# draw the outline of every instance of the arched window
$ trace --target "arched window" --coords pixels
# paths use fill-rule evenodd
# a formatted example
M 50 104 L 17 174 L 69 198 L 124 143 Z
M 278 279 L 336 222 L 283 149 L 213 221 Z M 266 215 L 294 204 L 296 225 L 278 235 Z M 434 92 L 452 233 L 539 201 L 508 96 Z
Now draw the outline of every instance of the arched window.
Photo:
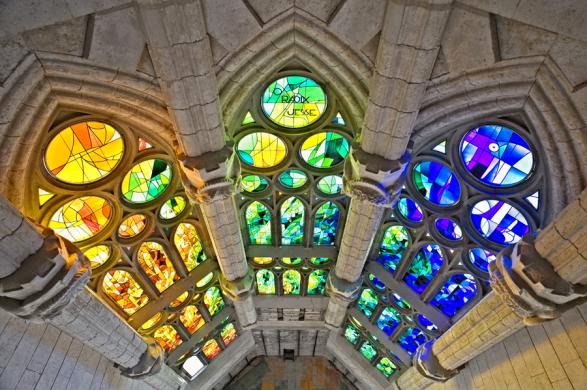
M 168 352 L 170 352 L 177 348 L 182 342 L 182 339 L 173 326 L 169 325 L 165 325 L 160 327 L 155 331 L 153 336 L 161 346 Z
M 406 329 L 399 337 L 398 342 L 401 347 L 407 352 L 411 355 L 415 352 L 418 347 L 426 342 L 427 340 L 423 332 L 419 329 L 415 327 L 411 327 Z
M 182 309 L 180 315 L 180 320 L 183 325 L 190 334 L 194 333 L 206 323 L 196 306 L 190 305 Z
M 126 314 L 131 315 L 148 303 L 149 299 L 141 286 L 140 286 L 129 272 L 122 270 L 110 270 L 105 274 L 102 285 L 104 291 Z
M 390 336 L 400 323 L 401 319 L 399 312 L 395 309 L 390 307 L 385 307 L 377 320 L 377 325 L 386 335 Z
M 184 264 L 188 272 L 192 271 L 194 269 L 200 264 L 207 259 L 207 258 L 195 227 L 192 223 L 180 223 L 175 230 L 173 242 L 176 249 L 179 253 Z
M 330 201 L 325 203 L 319 207 L 314 216 L 313 244 L 318 245 L 334 245 L 336 238 L 339 216 L 339 211 L 338 207 L 334 202 Z
M 249 236 L 250 243 L 260 245 L 269 245 L 272 243 L 271 224 L 271 215 L 269 209 L 262 203 L 254 200 L 246 209 L 245 215 Z
M 371 318 L 378 304 L 378 298 L 376 294 L 370 289 L 364 289 L 361 293 L 358 301 L 357 306 L 367 317 L 367 318 Z
M 404 226 L 398 225 L 392 225 L 387 228 L 383 237 L 377 257 L 377 261 L 383 265 L 388 271 L 393 272 L 395 271 L 402 258 L 404 253 L 408 247 L 410 242 L 410 237 L 408 231 Z
M 294 295 L 299 295 L 301 290 L 301 276 L 299 272 L 295 270 L 288 270 L 283 273 L 282 278 L 282 285 L 284 294 L 289 295 L 289 294 Z
M 430 304 L 436 307 L 449 317 L 452 317 L 472 299 L 477 293 L 477 285 L 473 276 L 469 274 L 453 274 L 449 278 L 430 302 Z
M 269 270 L 265 269 L 260 269 L 262 270 L 257 271 L 256 276 L 257 290 L 259 294 L 264 295 L 271 295 L 276 293 L 275 285 L 275 277 L 273 272 Z
M 148 241 L 140 245 L 137 254 L 137 259 L 140 266 L 160 292 L 164 291 L 172 285 L 176 281 L 180 279 L 176 272 L 172 263 L 166 253 L 162 245 L 156 242 Z
M 281 241 L 282 245 L 300 245 L 303 243 L 304 235 L 304 225 L 305 207 L 301 200 L 295 197 L 290 197 L 285 200 L 281 206 L 280 210 L 281 218 Z
M 220 312 L 224 307 L 224 301 L 221 294 L 219 287 L 210 287 L 206 292 L 203 299 L 205 305 L 207 309 L 211 316 L 213 316 Z
M 417 293 L 422 293 L 438 273 L 444 262 L 443 256 L 439 246 L 433 243 L 432 244 L 428 244 L 419 249 L 410 266 L 403 280 Z
M 307 289 L 308 295 L 323 295 L 325 291 L 325 288 L 328 275 L 328 271 L 322 270 L 316 270 L 311 272 L 308 279 L 308 285 Z

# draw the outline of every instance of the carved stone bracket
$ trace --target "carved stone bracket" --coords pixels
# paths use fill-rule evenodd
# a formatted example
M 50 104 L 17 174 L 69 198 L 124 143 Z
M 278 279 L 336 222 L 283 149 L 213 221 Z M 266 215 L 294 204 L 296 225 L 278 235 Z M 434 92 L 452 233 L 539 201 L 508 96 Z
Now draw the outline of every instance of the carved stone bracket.
M 78 248 L 66 240 L 54 234 L 51 230 L 47 229 L 44 233 L 45 237 L 43 245 L 38 251 L 28 257 L 15 272 L 0 280 L 0 307 L 20 317 L 34 321 L 41 322 L 58 314 L 75 296 L 81 292 L 89 280 L 91 273 L 91 265 Z
M 351 155 L 346 159 L 344 174 L 345 191 L 350 197 L 385 207 L 393 207 L 397 200 L 400 191 L 405 181 L 406 169 L 411 158 L 407 150 L 399 160 L 388 160 L 380 156 L 367 153 L 357 147 L 353 149 Z
M 349 282 L 336 276 L 335 272 L 330 272 L 327 280 L 326 287 L 326 291 L 328 296 L 348 305 L 350 302 L 354 301 L 358 297 L 358 293 L 362 285 L 362 278 L 354 282 Z
M 413 357 L 413 365 L 422 376 L 438 382 L 444 382 L 453 377 L 458 373 L 458 370 L 448 370 L 441 365 L 432 349 L 433 341 L 430 341 L 419 346 Z
M 161 369 L 164 363 L 165 351 L 156 341 L 156 340 L 150 337 L 143 337 L 147 343 L 147 348 L 141 356 L 139 362 L 134 367 L 128 368 L 121 368 L 121 375 L 134 379 L 153 375 L 158 373 Z
M 244 277 L 231 281 L 226 279 L 223 274 L 219 275 L 220 283 L 224 293 L 233 301 L 236 301 L 244 299 L 249 295 L 250 295 L 253 289 L 254 276 L 254 272 L 252 268 L 248 267 L 247 273 Z
M 557 318 L 569 307 L 577 303 L 573 301 L 587 297 L 587 286 L 574 285 L 561 278 L 555 271 L 550 263 L 539 255 L 530 236 L 526 236 L 513 247 L 507 248 L 498 254 L 496 261 L 489 266 L 492 287 L 500 296 L 504 303 L 523 319 L 526 325 L 531 325 Z

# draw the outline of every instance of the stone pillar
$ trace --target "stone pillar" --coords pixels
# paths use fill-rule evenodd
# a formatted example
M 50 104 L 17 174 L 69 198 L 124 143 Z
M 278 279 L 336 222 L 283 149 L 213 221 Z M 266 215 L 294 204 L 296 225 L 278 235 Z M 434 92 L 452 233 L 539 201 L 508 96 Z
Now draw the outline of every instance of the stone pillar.
M 0 195 L 0 248 L 2 255 L 0 266 L 0 307 L 5 310 L 21 318 L 34 321 L 47 321 L 68 334 L 100 353 L 120 367 L 123 375 L 136 378 L 158 375 L 163 365 L 164 351 L 153 339 L 149 344 L 125 322 L 85 287 L 91 273 L 90 263 L 77 248 L 66 240 L 54 234 L 52 230 L 39 228 L 19 214 L 5 198 Z M 177 388 L 184 382 L 176 375 L 170 382 L 167 378 L 162 388 Z
M 414 389 L 424 388 L 436 381 L 445 381 L 457 372 L 459 367 L 517 331 L 526 325 L 532 325 L 559 317 L 563 311 L 585 301 L 587 297 L 587 248 L 587 190 L 584 190 L 579 199 L 568 205 L 549 226 L 542 231 L 535 240 L 527 236 L 513 247 L 504 249 L 490 265 L 491 282 L 493 291 L 433 343 L 428 343 L 420 347 L 414 357 L 414 367 L 406 371 L 398 380 L 399 388 Z

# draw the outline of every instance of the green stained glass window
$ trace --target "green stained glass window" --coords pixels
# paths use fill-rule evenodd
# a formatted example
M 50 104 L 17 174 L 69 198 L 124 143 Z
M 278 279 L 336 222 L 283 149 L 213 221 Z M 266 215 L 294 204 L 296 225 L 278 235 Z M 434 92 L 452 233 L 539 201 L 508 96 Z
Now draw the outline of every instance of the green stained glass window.
M 317 245 L 334 245 L 336 237 L 337 227 L 339 219 L 339 209 L 334 202 L 326 202 L 318 208 L 315 214 L 314 220 L 313 243 Z
M 321 86 L 312 79 L 302 76 L 287 76 L 278 79 L 271 83 L 263 93 L 261 105 L 264 113 L 271 121 L 281 126 L 289 128 L 301 128 L 309 125 L 315 122 L 319 119 L 326 109 L 327 102 L 326 95 Z
M 349 153 L 350 145 L 347 139 L 343 136 L 337 133 L 331 132 L 321 132 L 313 135 L 306 139 L 301 146 L 300 153 L 303 160 L 313 167 L 318 168 L 329 168 L 338 165 L 343 162 Z
M 241 189 L 246 192 L 251 193 L 259 193 L 264 191 L 268 188 L 269 184 L 268 180 L 261 176 L 255 175 L 246 175 L 241 178 Z
M 374 361 L 372 360 L 376 357 L 377 353 L 374 347 L 370 342 L 366 341 L 361 345 L 360 350 L 361 354 L 369 361 Z
M 318 190 L 327 195 L 333 195 L 338 194 L 342 191 L 343 185 L 343 180 L 341 176 L 335 175 L 330 175 L 322 177 L 318 182 L 317 185 Z
M 279 181 L 284 187 L 294 189 L 299 188 L 305 185 L 308 179 L 306 174 L 303 171 L 295 169 L 290 169 L 281 173 L 278 178 Z
M 122 182 L 121 187 L 123 197 L 128 201 L 132 203 L 139 204 L 149 202 L 159 197 L 168 187 L 172 178 L 172 171 L 169 165 L 166 161 L 157 159 L 150 159 L 141 162 L 133 166 L 125 176 Z
M 382 264 L 388 271 L 394 273 L 400 262 L 404 253 L 408 248 L 410 237 L 407 229 L 400 225 L 392 225 L 387 228 L 384 235 L 376 261 Z
M 250 124 L 251 123 L 255 123 L 255 121 L 253 117 L 252 116 L 251 112 L 247 112 L 247 113 L 244 118 L 241 124 L 244 125 Z
M 262 202 L 254 201 L 246 208 L 245 217 L 249 234 L 249 240 L 251 244 L 266 245 L 271 245 L 272 241 L 271 228 L 271 214 L 268 208 Z
M 161 207 L 159 214 L 160 218 L 164 220 L 171 220 L 175 218 L 181 214 L 184 210 L 187 203 L 186 199 L 182 196 L 174 196 L 165 202 Z
M 285 159 L 287 152 L 287 148 L 285 142 L 280 138 L 272 134 L 263 132 L 256 132 L 244 136 L 238 143 L 237 148 L 237 152 L 242 161 L 248 165 L 259 168 L 268 168 L 273 167 L 279 164 Z
M 307 293 L 310 295 L 323 295 L 325 291 L 325 288 L 328 275 L 328 272 L 324 270 L 316 270 L 309 274 Z
M 364 289 L 361 294 L 357 303 L 357 307 L 370 319 L 373 313 L 376 308 L 378 303 L 378 299 L 376 294 L 370 289 Z
M 288 270 L 283 273 L 282 277 L 283 281 L 282 280 L 283 290 L 284 294 L 289 295 L 289 294 L 294 295 L 299 295 L 301 287 L 301 276 L 299 272 L 295 270 Z
M 203 298 L 204 303 L 209 312 L 212 317 L 219 312 L 224 308 L 224 301 L 221 294 L 219 288 L 215 287 L 210 287 L 206 292 Z
M 301 263 L 302 262 L 302 258 L 298 257 L 293 258 L 289 257 L 284 257 L 283 259 L 282 257 L 282 262 L 289 265 L 297 265 Z
M 382 357 L 384 358 L 380 359 L 376 366 L 376 367 L 385 377 L 389 377 L 397 370 L 397 366 L 388 358 L 386 357 Z
M 310 258 L 310 263 L 314 265 L 319 266 L 328 263 L 330 260 L 330 258 L 324 257 L 312 257 L 314 258 Z
M 356 345 L 360 338 L 360 334 L 358 330 L 354 325 L 348 324 L 345 329 L 344 334 L 344 336 L 351 344 Z
M 284 201 L 281 207 L 281 228 L 282 236 L 281 240 L 283 245 L 299 245 L 303 243 L 304 221 L 304 216 L 305 210 L 304 205 L 301 200 L 295 197 L 290 197 Z
M 257 289 L 259 294 L 266 295 L 270 295 L 275 294 L 276 290 L 275 289 L 275 277 L 273 272 L 269 270 L 265 269 L 260 269 L 262 270 L 257 271 L 256 276 Z

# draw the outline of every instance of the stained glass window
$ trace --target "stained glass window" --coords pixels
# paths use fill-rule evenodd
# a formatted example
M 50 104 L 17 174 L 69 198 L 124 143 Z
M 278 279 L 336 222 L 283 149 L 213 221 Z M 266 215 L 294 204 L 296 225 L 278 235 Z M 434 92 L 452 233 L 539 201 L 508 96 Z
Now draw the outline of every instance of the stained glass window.
M 321 132 L 313 135 L 306 139 L 301 146 L 300 153 L 303 160 L 311 166 L 317 168 L 328 168 L 336 166 L 342 163 L 348 155 L 350 149 L 350 145 L 347 139 L 343 136 L 334 132 Z
M 477 285 L 473 276 L 466 274 L 455 274 L 450 276 L 448 280 L 441 288 L 431 301 L 430 304 L 438 308 L 447 316 L 452 317 L 474 297 L 477 293 Z
M 189 291 L 185 291 L 174 299 L 170 304 L 170 307 L 174 308 L 179 306 L 180 305 L 185 302 L 185 301 L 189 295 Z
M 249 240 L 251 244 L 266 245 L 270 245 L 272 242 L 271 227 L 271 215 L 269 210 L 262 202 L 254 201 L 246 208 L 245 215 L 249 236 Z
M 525 216 L 515 207 L 503 201 L 491 199 L 479 201 L 473 206 L 471 212 L 471 220 L 474 227 L 482 236 L 500 245 L 512 245 L 518 242 L 524 235 L 530 231 L 530 227 Z
M 281 241 L 283 245 L 299 245 L 303 243 L 304 225 L 304 219 L 305 209 L 304 205 L 300 199 L 295 197 L 291 197 L 286 199 L 281 206 L 281 230 L 282 234 Z
M 361 294 L 357 303 L 357 307 L 368 317 L 366 318 L 371 318 L 377 306 L 378 302 L 378 298 L 376 294 L 370 289 L 364 289 Z
M 162 245 L 153 241 L 148 241 L 141 244 L 137 253 L 137 257 L 138 263 L 156 287 L 159 292 L 163 292 L 172 285 L 175 281 L 179 280 L 179 278 L 172 263 L 168 257 Z
M 215 273 L 211 272 L 196 282 L 196 286 L 197 288 L 201 288 L 209 284 L 212 279 L 213 279 Z
M 388 271 L 394 273 L 402 258 L 410 242 L 410 237 L 407 229 L 400 225 L 392 225 L 387 228 L 384 235 L 376 261 L 382 264 Z
M 439 271 L 444 262 L 443 256 L 439 246 L 433 243 L 425 245 L 419 250 L 413 259 L 409 269 L 403 279 L 413 290 L 419 294 L 422 293 Z
M 376 290 L 382 291 L 385 290 L 386 287 L 384 283 L 378 278 L 374 275 L 373 274 L 369 274 L 368 276 L 369 280 Z
M 72 242 L 78 242 L 86 240 L 94 236 L 103 230 L 110 221 L 112 213 L 112 207 L 109 201 L 101 197 L 95 196 L 83 196 L 64 203 L 54 214 L 49 222 L 49 228 L 53 229 L 57 234 Z
M 200 264 L 207 259 L 207 257 L 204 251 L 196 230 L 195 226 L 189 223 L 179 223 L 174 234 L 174 244 L 182 259 L 189 273 Z
M 92 121 L 90 122 L 81 122 L 70 126 L 59 132 L 48 144 L 45 154 L 45 164 L 49 173 L 58 180 L 71 184 L 86 184 L 95 182 L 110 174 L 116 168 L 124 153 L 124 142 L 120 134 L 110 125 L 99 122 Z
M 296 169 L 290 169 L 281 173 L 278 178 L 280 184 L 287 188 L 294 189 L 302 187 L 305 185 L 308 179 L 307 175 L 303 171 Z
M 360 348 L 360 351 L 363 356 L 369 361 L 373 361 L 373 359 L 377 356 L 377 352 L 376 350 L 370 342 L 366 341 L 364 341 Z
M 301 276 L 299 272 L 294 270 L 288 270 L 283 273 L 282 278 L 282 282 L 283 290 L 284 294 L 289 295 L 289 294 L 294 295 L 299 295 L 301 287 Z
M 144 230 L 147 225 L 147 217 L 143 214 L 135 214 L 130 216 L 123 220 L 118 229 L 118 236 L 124 239 L 128 239 L 136 236 L 140 234 Z
M 532 194 L 525 198 L 526 201 L 531 204 L 534 209 L 538 210 L 539 207 L 540 195 L 539 191 L 536 191 L 536 192 Z
M 264 191 L 268 188 L 269 184 L 266 178 L 256 175 L 246 175 L 241 178 L 241 189 L 246 192 L 251 193 L 259 193 Z
M 323 177 L 318 181 L 317 186 L 318 190 L 327 195 L 333 195 L 338 194 L 342 191 L 343 185 L 343 180 L 341 176 L 335 175 L 328 175 Z
M 142 151 L 149 149 L 153 147 L 151 143 L 144 139 L 139 137 L 138 140 L 138 150 L 139 152 Z
M 183 325 L 190 334 L 194 333 L 206 323 L 204 319 L 198 310 L 196 306 L 190 305 L 182 309 L 180 313 L 180 320 Z
M 422 314 L 418 314 L 417 317 L 419 324 L 426 329 L 432 332 L 436 332 L 438 331 L 438 327 L 431 321 L 425 316 Z
M 112 253 L 112 248 L 108 245 L 98 245 L 88 249 L 84 251 L 84 256 L 87 257 L 90 262 L 92 269 L 98 268 L 109 260 Z
M 414 222 L 420 222 L 423 220 L 424 214 L 421 207 L 413 200 L 407 197 L 401 197 L 398 202 L 396 207 L 400 214 L 409 221 Z
M 400 346 L 405 350 L 411 355 L 415 352 L 418 347 L 426 342 L 427 340 L 423 332 L 419 329 L 415 327 L 409 327 L 400 335 L 398 341 Z
M 457 178 L 446 165 L 432 160 L 418 162 L 414 167 L 412 174 L 412 179 L 417 191 L 427 200 L 436 205 L 441 206 L 450 206 L 455 204 L 460 200 L 461 189 Z
M 254 258 L 253 259 L 254 263 L 261 265 L 265 265 L 270 264 L 273 262 L 273 258 L 271 257 L 256 257 Z
M 275 294 L 275 277 L 273 272 L 269 270 L 265 269 L 257 270 L 256 276 L 257 290 L 259 294 L 264 295 L 270 295 Z
M 153 336 L 161 346 L 168 352 L 172 351 L 179 346 L 182 342 L 181 336 L 177 332 L 172 326 L 168 325 L 164 325 L 159 328 L 154 332 Z
M 224 301 L 221 294 L 219 288 L 215 287 L 210 287 L 206 292 L 203 298 L 204 303 L 209 312 L 212 317 L 219 312 L 224 308 Z
M 172 171 L 169 165 L 166 161 L 158 159 L 147 159 L 133 166 L 123 179 L 121 186 L 122 195 L 128 202 L 136 204 L 146 203 L 156 199 L 163 194 L 170 184 L 172 177 Z
M 397 366 L 389 359 L 386 357 L 382 357 L 376 365 L 376 368 L 386 376 L 384 377 L 389 377 L 397 370 Z
M 247 113 L 244 118 L 241 124 L 244 125 L 250 124 L 251 123 L 255 123 L 255 121 L 253 117 L 252 116 L 251 112 L 247 112 Z
M 202 348 L 202 351 L 208 360 L 211 360 L 215 358 L 221 351 L 221 349 L 218 343 L 215 339 L 211 339 L 204 344 Z
M 489 264 L 497 259 L 491 252 L 481 248 L 477 247 L 469 250 L 468 254 L 470 262 L 480 270 L 487 273 L 488 271 Z
M 244 136 L 238 143 L 237 148 L 237 152 L 242 161 L 246 164 L 258 168 L 268 168 L 273 167 L 281 163 L 285 158 L 287 153 L 287 149 L 286 145 L 282 139 L 272 134 L 263 132 L 256 132 Z
M 311 124 L 317 121 L 325 111 L 327 102 L 326 95 L 321 86 L 313 80 L 307 77 L 301 76 L 287 76 L 278 79 L 271 83 L 265 90 L 262 97 L 261 106 L 264 113 L 270 120 L 279 125 L 288 128 L 301 128 Z
M 325 288 L 328 275 L 328 272 L 324 270 L 315 270 L 309 274 L 307 291 L 309 295 L 323 295 L 325 291 Z
M 311 258 L 310 259 L 310 263 L 314 265 L 319 266 L 328 263 L 330 260 L 330 258 L 322 257 L 313 257 Z
M 161 320 L 162 316 L 162 314 L 160 313 L 156 313 L 156 314 L 142 324 L 140 329 L 143 330 L 148 330 L 152 328 Z
M 316 245 L 334 245 L 336 237 L 339 217 L 339 207 L 333 202 L 326 202 L 317 209 L 314 218 L 314 224 L 313 243 Z
M 39 188 L 38 191 L 39 201 L 39 205 L 42 206 L 56 195 L 41 188 Z
M 401 319 L 400 315 L 397 310 L 390 307 L 385 307 L 377 320 L 377 325 L 386 335 L 390 336 L 400 323 Z
M 348 324 L 345 329 L 344 334 L 344 336 L 351 344 L 356 345 L 360 338 L 360 334 L 356 327 L 350 324 Z
M 411 305 L 404 299 L 399 295 L 396 293 L 392 293 L 393 302 L 401 309 L 405 309 L 407 310 L 411 309 Z
M 451 219 L 447 218 L 438 218 L 435 222 L 435 226 L 439 233 L 444 237 L 449 240 L 454 241 L 460 241 L 463 237 L 462 229 L 460 227 L 456 222 Z
M 334 124 L 343 125 L 344 127 L 345 123 L 345 122 L 340 113 L 336 113 L 338 114 L 333 118 L 332 123 Z
M 227 346 L 233 341 L 236 339 L 237 335 L 236 329 L 233 323 L 227 323 L 222 329 L 220 334 L 222 338 L 224 345 Z
M 171 220 L 179 216 L 183 212 L 185 208 L 187 203 L 186 199 L 182 196 L 174 196 L 165 202 L 161 207 L 159 214 L 160 218 L 164 220 Z
M 147 295 L 145 295 L 143 288 L 140 286 L 129 272 L 121 270 L 110 270 L 105 274 L 102 285 L 104 291 L 126 314 L 131 315 L 148 303 L 149 299 Z

